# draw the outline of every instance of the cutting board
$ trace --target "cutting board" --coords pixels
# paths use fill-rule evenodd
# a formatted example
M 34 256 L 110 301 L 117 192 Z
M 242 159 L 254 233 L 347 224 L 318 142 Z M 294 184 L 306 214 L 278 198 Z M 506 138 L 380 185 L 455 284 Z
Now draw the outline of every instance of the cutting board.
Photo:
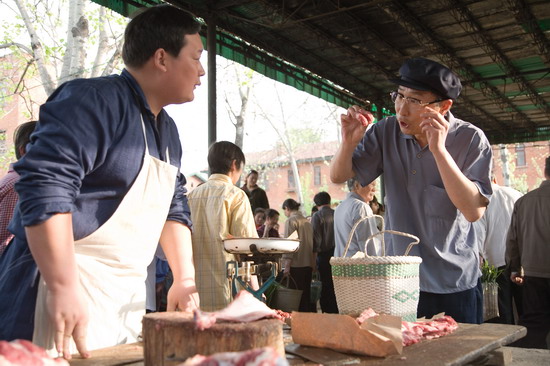
M 127 365 L 138 366 L 143 365 L 143 343 L 133 343 L 131 344 L 127 344 L 91 351 L 92 357 L 88 359 L 83 359 L 78 356 L 80 355 L 73 355 L 73 358 L 69 362 L 71 366 L 118 366 Z
M 206 330 L 197 330 L 192 316 L 178 312 L 162 312 L 144 315 L 143 321 L 144 357 L 145 365 L 155 366 L 176 365 L 183 362 L 188 358 L 197 354 L 208 355 L 219 352 L 228 352 L 241 351 L 269 346 L 274 348 L 281 356 L 285 356 L 283 337 L 283 322 L 277 319 L 265 319 L 247 323 L 218 322 Z

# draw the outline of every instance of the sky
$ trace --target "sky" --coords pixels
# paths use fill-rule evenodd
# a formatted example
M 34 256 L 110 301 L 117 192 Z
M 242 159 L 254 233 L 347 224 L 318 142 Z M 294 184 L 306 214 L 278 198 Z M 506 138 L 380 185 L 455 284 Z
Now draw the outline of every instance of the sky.
M 254 72 L 254 86 L 252 90 L 247 115 L 243 148 L 244 153 L 268 150 L 274 147 L 278 140 L 277 134 L 273 128 L 260 114 L 260 108 L 270 115 L 277 126 L 284 117 L 288 122 L 288 128 L 310 127 L 321 131 L 323 141 L 334 141 L 338 139 L 338 132 L 337 121 L 330 114 L 329 108 L 336 108 L 323 100 L 291 87 L 274 81 Z M 183 150 L 182 171 L 185 175 L 207 168 L 208 126 L 207 109 L 208 105 L 207 74 L 201 80 L 202 85 L 195 89 L 195 101 L 179 105 L 170 105 L 165 108 L 175 121 L 178 127 Z M 226 92 L 234 110 L 240 110 L 240 101 L 238 95 L 239 82 L 234 78 L 233 66 L 242 71 L 243 67 L 218 57 L 217 130 L 217 140 L 235 141 L 235 129 L 230 120 L 225 100 Z M 205 68 L 207 56 L 205 51 L 201 59 Z M 282 102 L 282 109 L 278 101 L 277 92 Z M 340 113 L 344 110 L 340 108 Z

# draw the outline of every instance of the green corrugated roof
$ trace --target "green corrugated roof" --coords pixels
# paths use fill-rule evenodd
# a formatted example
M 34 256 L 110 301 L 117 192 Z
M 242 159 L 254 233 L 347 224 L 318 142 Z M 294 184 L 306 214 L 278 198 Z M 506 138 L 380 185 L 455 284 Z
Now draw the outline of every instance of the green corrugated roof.
M 217 54 L 225 58 L 243 65 L 267 77 L 305 92 L 329 102 L 345 108 L 354 104 L 364 105 L 364 101 L 356 97 L 351 93 L 328 81 L 303 69 L 285 61 L 278 57 L 261 50 L 231 34 L 223 32 L 217 32 Z M 164 3 L 160 0 L 93 0 L 94 2 L 107 7 L 127 17 L 140 7 Z M 381 113 L 385 116 L 392 114 L 389 110 L 383 108 Z M 378 108 L 372 103 L 371 108 L 373 112 L 377 112 Z M 203 41 L 206 46 L 206 40 L 203 35 Z

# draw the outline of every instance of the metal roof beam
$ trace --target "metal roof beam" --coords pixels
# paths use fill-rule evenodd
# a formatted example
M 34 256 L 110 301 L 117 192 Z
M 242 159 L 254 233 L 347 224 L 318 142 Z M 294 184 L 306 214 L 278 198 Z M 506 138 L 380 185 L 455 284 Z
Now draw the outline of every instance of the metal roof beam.
M 442 2 L 449 7 L 449 13 L 453 16 L 456 21 L 467 33 L 474 41 L 513 81 L 517 83 L 519 90 L 527 96 L 535 106 L 545 113 L 547 118 L 550 119 L 550 108 L 546 102 L 527 80 L 521 75 L 519 71 L 512 63 L 502 50 L 487 33 L 475 18 L 466 5 L 459 0 L 443 0 Z
M 416 39 L 418 43 L 427 47 L 429 51 L 437 55 L 452 68 L 465 76 L 466 80 L 479 83 L 481 91 L 486 97 L 493 101 L 504 111 L 508 113 L 507 109 L 512 109 L 515 113 L 509 117 L 512 121 L 515 115 L 520 117 L 524 124 L 534 130 L 535 125 L 528 117 L 513 104 L 496 88 L 486 82 L 481 81 L 480 75 L 473 70 L 473 68 L 462 59 L 448 46 L 442 41 L 435 37 L 432 30 L 428 27 L 414 15 L 413 11 L 398 1 L 392 1 L 379 7 L 384 11 L 411 34 Z M 503 121 L 499 121 L 498 129 L 503 127 L 507 129 L 511 127 Z
M 539 25 L 537 20 L 524 0 L 506 0 L 509 9 L 514 15 L 518 23 L 525 25 L 527 29 L 527 33 L 531 38 L 538 49 L 538 53 L 542 58 L 546 65 L 550 65 L 550 42 L 543 32 Z

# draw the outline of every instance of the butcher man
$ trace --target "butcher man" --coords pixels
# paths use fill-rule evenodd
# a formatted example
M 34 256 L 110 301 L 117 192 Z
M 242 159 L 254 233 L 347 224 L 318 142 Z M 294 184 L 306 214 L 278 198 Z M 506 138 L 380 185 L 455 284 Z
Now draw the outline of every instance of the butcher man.
M 33 135 L 27 154 L 14 167 L 22 178 L 16 186 L 20 201 L 10 228 L 16 237 L 0 260 L 0 339 L 31 338 L 34 343 L 70 358 L 71 352 L 78 350 L 83 357 L 90 357 L 90 350 L 136 341 L 141 330 L 141 319 L 145 312 L 145 287 L 146 267 L 152 260 L 159 241 L 175 277 L 168 295 L 168 310 L 192 311 L 200 305 L 195 285 L 190 229 L 191 221 L 184 190 L 185 179 L 179 171 L 182 151 L 176 125 L 162 107 L 194 100 L 194 90 L 205 73 L 200 61 L 203 45 L 199 34 L 200 24 L 191 14 L 168 5 L 160 5 L 141 12 L 131 20 L 126 29 L 122 54 L 126 69 L 119 75 L 90 79 L 77 79 L 61 85 L 40 109 L 39 126 Z

